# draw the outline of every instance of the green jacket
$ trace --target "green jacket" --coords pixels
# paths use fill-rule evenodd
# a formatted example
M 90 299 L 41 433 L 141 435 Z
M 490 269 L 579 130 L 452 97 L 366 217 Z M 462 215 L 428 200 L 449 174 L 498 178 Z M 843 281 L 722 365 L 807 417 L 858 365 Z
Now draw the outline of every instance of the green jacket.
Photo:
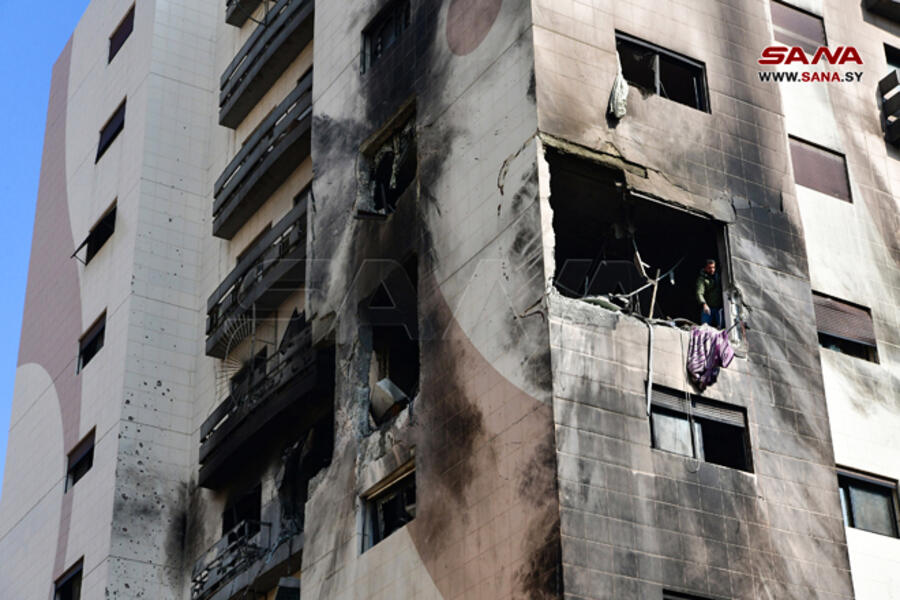
M 721 281 L 718 275 L 709 275 L 702 269 L 696 281 L 696 297 L 698 304 L 703 305 L 704 303 L 708 305 L 710 309 L 717 309 L 723 307 Z

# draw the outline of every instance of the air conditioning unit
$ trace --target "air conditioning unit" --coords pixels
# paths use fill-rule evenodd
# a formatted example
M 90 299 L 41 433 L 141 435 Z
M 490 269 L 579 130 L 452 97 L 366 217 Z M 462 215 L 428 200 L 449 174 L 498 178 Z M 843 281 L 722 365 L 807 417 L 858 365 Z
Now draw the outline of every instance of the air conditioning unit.
M 376 383 L 370 394 L 370 408 L 372 415 L 377 423 L 381 423 L 395 414 L 408 403 L 408 398 L 402 390 L 388 378 L 384 378 Z

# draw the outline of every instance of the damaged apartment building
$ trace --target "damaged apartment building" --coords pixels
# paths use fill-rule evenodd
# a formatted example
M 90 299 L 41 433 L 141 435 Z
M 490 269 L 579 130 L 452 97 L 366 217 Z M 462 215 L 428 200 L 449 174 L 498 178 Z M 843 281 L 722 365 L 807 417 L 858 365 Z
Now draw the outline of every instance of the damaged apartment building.
M 93 0 L 54 66 L 0 513 L 0 597 L 19 600 L 171 599 L 186 600 L 406 599 L 899 600 L 900 356 L 900 125 L 900 10 L 896 1 L 776 0 L 361 0 Z M 863 64 L 762 66 L 756 61 L 772 45 L 796 46 L 808 57 L 820 47 L 854 46 Z M 729 352 L 716 379 L 691 380 L 698 331 Z M 840 84 L 766 81 L 761 72 L 852 70 L 863 76 Z M 714 303 L 699 289 L 704 271 L 719 292 Z M 698 330 L 707 300 L 720 321 Z

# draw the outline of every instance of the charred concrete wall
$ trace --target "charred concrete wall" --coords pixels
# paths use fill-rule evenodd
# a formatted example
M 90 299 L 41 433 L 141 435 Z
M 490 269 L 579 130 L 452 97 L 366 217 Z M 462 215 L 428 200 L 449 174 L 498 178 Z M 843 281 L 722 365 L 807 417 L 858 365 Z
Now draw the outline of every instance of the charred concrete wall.
M 776 89 L 758 82 L 756 58 L 772 40 L 767 2 L 704 2 L 688 6 L 654 2 L 608 2 L 591 5 L 534 2 L 537 99 L 540 130 L 552 144 L 565 146 L 572 156 L 621 169 L 627 186 L 665 202 L 690 209 L 726 225 L 730 277 L 751 314 L 746 351 L 705 395 L 746 409 L 753 463 L 753 474 L 652 450 L 644 392 L 647 373 L 648 327 L 639 321 L 551 293 L 550 302 L 554 405 L 561 509 L 565 592 L 573 598 L 660 598 L 662 589 L 728 598 L 851 598 L 853 593 L 840 506 L 800 213 L 791 174 L 781 99 Z M 615 35 L 618 30 L 704 63 L 709 90 L 709 113 L 630 88 L 626 115 L 619 122 L 606 118 L 607 102 L 617 68 Z M 655 325 L 654 380 L 677 390 L 694 394 L 685 374 L 687 333 Z M 554 182 L 549 169 L 540 173 L 548 265 L 553 266 L 552 195 Z M 682 285 L 692 285 L 700 265 L 692 265 L 676 274 Z M 673 263 L 678 257 L 678 231 L 671 231 Z
M 558 516 L 550 400 L 547 325 L 541 306 L 543 284 L 537 183 L 531 22 L 527 2 L 412 2 L 410 26 L 379 62 L 360 75 L 360 35 L 386 2 L 317 5 L 313 143 L 315 204 L 311 214 L 308 306 L 318 338 L 333 334 L 337 341 L 336 448 L 332 466 L 311 489 L 303 564 L 303 593 L 312 597 L 344 598 L 365 590 L 369 597 L 533 598 L 558 597 Z M 413 401 L 393 422 L 373 431 L 368 419 L 371 335 L 358 307 L 383 277 L 414 256 L 417 267 L 421 390 Z M 418 161 L 416 181 L 399 200 L 396 212 L 384 220 L 356 220 L 360 190 L 358 177 L 361 152 L 405 105 L 414 116 Z M 414 521 L 362 554 L 361 495 L 414 456 L 418 503 Z

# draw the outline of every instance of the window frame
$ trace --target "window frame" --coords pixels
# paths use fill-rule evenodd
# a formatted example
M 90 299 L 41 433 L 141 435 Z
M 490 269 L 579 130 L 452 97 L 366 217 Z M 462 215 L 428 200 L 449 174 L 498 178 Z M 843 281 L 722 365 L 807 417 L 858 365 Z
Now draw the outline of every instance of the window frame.
M 118 53 L 124 47 L 125 43 L 133 32 L 134 28 L 134 21 L 136 4 L 132 4 L 130 8 L 116 26 L 109 38 L 108 64 L 110 64 Z M 124 35 L 118 45 L 115 45 L 115 38 L 127 23 L 128 31 Z
M 662 590 L 662 600 L 714 600 L 710 597 L 702 596 L 666 589 Z
M 397 469 L 390 475 L 361 495 L 362 507 L 362 543 L 361 554 L 365 552 L 384 540 L 416 518 L 416 508 L 409 520 L 388 533 L 383 533 L 378 526 L 378 521 L 375 516 L 379 506 L 379 501 L 388 500 L 403 492 L 411 486 L 416 498 L 416 504 L 418 499 L 415 459 L 412 459 Z
M 124 130 L 126 113 L 127 96 L 119 104 L 101 128 L 99 134 L 98 148 L 95 160 L 96 165 L 102 157 Z M 112 126 L 111 132 L 106 131 Z M 122 122 L 118 123 L 119 119 Z
M 84 557 L 81 557 L 59 577 L 54 582 L 54 589 L 53 596 L 54 600 L 58 600 L 61 598 L 60 593 L 62 587 L 70 583 L 74 578 L 78 577 L 78 594 L 76 600 L 80 600 L 81 596 L 81 591 L 83 583 L 83 567 Z
M 388 51 L 399 43 L 401 36 L 412 27 L 412 13 L 411 0 L 389 0 L 376 14 L 369 22 L 361 32 L 360 74 L 364 75 L 372 69 Z M 372 47 L 372 35 L 390 20 L 394 20 L 396 15 L 400 15 L 401 18 L 395 20 L 395 25 L 399 23 L 399 31 L 395 31 L 396 36 L 393 42 L 388 46 L 384 47 L 379 55 L 375 58 Z
M 667 49 L 619 30 L 615 30 L 615 40 L 618 54 L 618 44 L 620 40 L 626 43 L 634 45 L 655 53 L 653 71 L 655 89 L 650 91 L 662 98 L 711 115 L 711 108 L 707 72 L 704 62 Z M 698 71 L 700 86 L 695 89 L 695 95 L 698 102 L 698 107 L 672 99 L 661 93 L 660 54 Z M 642 86 L 629 82 L 629 84 L 639 88 Z
M 837 351 L 841 354 L 876 364 L 880 363 L 877 340 L 874 329 L 874 320 L 869 307 L 858 304 L 827 294 L 812 289 L 815 324 L 819 347 L 830 351 L 837 352 L 826 344 L 829 339 L 839 342 L 850 344 L 849 350 L 856 350 L 858 354 L 843 348 Z M 819 316 L 817 308 L 819 304 L 815 298 L 819 298 L 845 306 L 865 313 L 872 330 L 872 343 L 859 337 L 853 338 L 840 335 L 833 331 L 823 331 L 824 327 L 820 326 Z
M 777 44 L 789 47 L 797 46 L 810 56 L 813 56 L 819 47 L 827 47 L 828 43 L 828 38 L 827 31 L 823 17 L 807 10 L 779 0 L 770 0 L 770 17 L 772 21 L 773 34 L 772 39 Z M 775 17 L 771 7 L 777 4 L 789 10 L 815 19 L 821 24 L 822 32 L 822 39 L 820 44 L 819 40 L 812 39 L 781 26 L 775 23 Z M 776 39 L 779 32 L 785 33 L 789 37 L 799 38 L 796 40 L 801 44 L 789 43 Z M 810 44 L 810 47 L 805 46 L 806 43 Z
M 91 228 L 84 240 L 76 249 L 71 256 L 76 258 L 86 266 L 100 251 L 106 244 L 112 236 L 115 231 L 115 227 L 117 214 L 117 200 L 114 200 L 111 206 L 104 211 Z M 109 229 L 108 233 L 97 246 L 93 247 L 92 242 L 96 239 L 95 235 L 104 233 L 99 231 L 102 226 Z M 78 253 L 86 247 L 85 259 L 78 258 Z M 110 223 L 104 222 L 111 217 L 112 219 Z
M 654 385 L 651 397 L 651 412 L 649 416 L 650 438 L 652 449 L 751 474 L 755 473 L 749 426 L 746 407 L 713 400 L 681 391 Z M 704 445 L 703 425 L 706 421 L 733 427 L 740 427 L 743 432 L 742 438 L 743 454 L 745 461 L 744 467 L 735 467 L 707 460 Z M 692 452 L 690 456 L 676 451 L 668 450 L 657 445 L 657 427 L 653 417 L 658 414 L 671 416 L 686 420 L 691 437 L 690 442 Z M 742 425 L 729 424 L 722 420 L 711 418 L 710 414 L 718 410 L 740 414 Z M 670 405 L 675 402 L 666 402 L 664 397 L 671 397 L 675 401 L 681 401 L 684 408 L 680 409 Z
M 792 166 L 793 178 L 795 185 L 807 188 L 832 198 L 853 204 L 853 194 L 846 154 L 834 150 L 794 135 L 789 135 L 788 138 L 789 147 L 788 148 Z M 798 180 L 796 164 L 794 157 L 793 144 L 797 143 L 800 146 L 806 146 L 813 150 L 823 154 L 841 158 L 844 179 L 846 183 L 846 198 L 834 194 L 799 182 Z
M 88 328 L 79 338 L 79 347 L 76 365 L 76 374 L 81 373 L 84 369 L 93 359 L 98 354 L 105 344 L 106 309 L 101 314 Z M 94 341 L 98 336 L 102 336 L 100 346 L 85 360 L 83 357 L 85 347 Z
M 92 428 L 90 432 L 81 439 L 67 455 L 67 466 L 64 493 L 67 492 L 75 486 L 77 482 L 84 478 L 92 468 L 95 450 L 95 428 Z M 82 471 L 76 473 L 76 469 L 82 465 L 84 460 L 89 463 Z
M 836 469 L 842 514 L 845 527 L 852 528 L 887 537 L 900 538 L 900 500 L 898 500 L 898 482 L 893 480 L 844 467 L 837 466 Z M 850 494 L 845 492 L 844 482 L 858 482 L 860 486 L 868 489 L 879 488 L 885 489 L 890 498 L 890 505 L 891 511 L 890 520 L 893 527 L 892 535 L 856 526 Z

